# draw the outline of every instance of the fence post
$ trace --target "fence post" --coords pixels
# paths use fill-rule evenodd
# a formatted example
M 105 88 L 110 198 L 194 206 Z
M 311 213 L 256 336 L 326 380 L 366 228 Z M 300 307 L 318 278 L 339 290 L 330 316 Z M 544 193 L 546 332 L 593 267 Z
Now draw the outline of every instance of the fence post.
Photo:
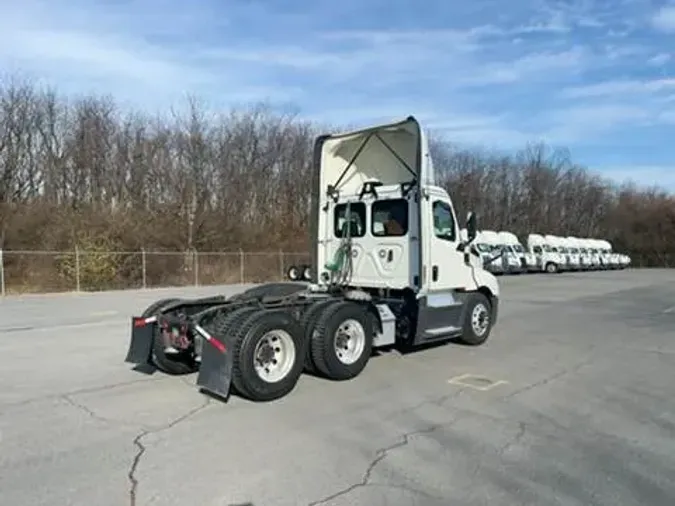
M 4 258 L 3 251 L 4 250 L 0 249 L 0 292 L 3 297 L 6 295 L 5 277 L 4 262 Z
M 283 281 L 284 279 L 284 252 L 280 248 L 279 253 L 280 273 L 280 280 Z
M 76 288 L 76 292 L 80 292 L 81 287 L 80 272 L 80 260 L 79 247 L 75 245 L 75 262 Z
M 142 264 L 142 285 L 143 289 L 147 289 L 147 263 L 146 252 L 144 247 L 141 248 Z
M 242 249 L 240 247 L 239 251 L 240 257 L 240 283 L 244 285 L 245 279 L 244 256 L 244 253 Z
M 194 286 L 197 287 L 199 286 L 199 259 L 198 255 L 200 254 L 198 252 L 195 248 L 194 251 Z

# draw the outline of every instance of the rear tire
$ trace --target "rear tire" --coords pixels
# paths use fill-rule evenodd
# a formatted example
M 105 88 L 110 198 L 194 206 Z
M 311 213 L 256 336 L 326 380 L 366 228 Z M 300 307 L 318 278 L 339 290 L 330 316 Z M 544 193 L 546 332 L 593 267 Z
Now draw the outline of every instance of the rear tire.
M 302 327 L 286 310 L 254 310 L 241 324 L 239 328 L 234 328 L 233 363 L 232 383 L 239 395 L 255 402 L 268 402 L 285 396 L 294 389 L 303 370 L 303 360 L 306 346 Z
M 306 343 L 308 343 L 304 366 L 305 371 L 311 373 L 316 373 L 317 369 L 312 357 L 312 344 L 313 335 L 315 334 L 317 322 L 322 313 L 332 304 L 340 302 L 340 299 L 323 299 L 309 306 L 302 316 L 301 321 L 301 325 L 303 329 Z
M 159 326 L 155 324 L 154 328 L 151 357 L 152 362 L 155 367 L 164 372 L 171 375 L 183 375 L 193 373 L 198 369 L 198 365 L 192 360 L 183 355 L 173 358 L 166 355 L 162 341 Z M 158 314 L 163 307 L 180 300 L 176 298 L 168 298 L 159 300 L 152 304 L 143 312 L 142 316 L 146 318 Z
M 357 302 L 343 301 L 328 307 L 320 313 L 311 340 L 311 355 L 317 370 L 327 377 L 334 380 L 346 380 L 354 378 L 361 373 L 367 364 L 371 356 L 373 333 L 372 321 L 365 307 Z
M 474 292 L 468 297 L 463 326 L 463 332 L 460 341 L 464 344 L 475 346 L 481 345 L 486 342 L 490 334 L 492 326 L 492 316 L 491 305 L 487 297 L 483 294 L 479 292 Z

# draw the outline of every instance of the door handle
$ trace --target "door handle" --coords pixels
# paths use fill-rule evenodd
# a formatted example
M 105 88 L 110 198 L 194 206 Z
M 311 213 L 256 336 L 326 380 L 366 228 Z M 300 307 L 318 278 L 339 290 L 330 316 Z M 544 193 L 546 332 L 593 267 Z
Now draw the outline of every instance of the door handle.
M 438 279 L 438 275 L 439 269 L 438 271 L 438 266 L 434 265 L 432 268 L 432 281 L 437 281 Z
M 387 260 L 388 262 L 392 262 L 393 260 L 393 250 L 389 249 L 391 250 L 388 250 Z

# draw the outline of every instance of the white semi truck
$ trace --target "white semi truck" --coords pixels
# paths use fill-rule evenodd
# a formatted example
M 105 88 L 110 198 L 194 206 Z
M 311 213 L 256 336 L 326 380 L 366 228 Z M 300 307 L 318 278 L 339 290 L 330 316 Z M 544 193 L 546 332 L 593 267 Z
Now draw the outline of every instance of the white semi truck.
M 527 236 L 527 248 L 530 253 L 534 255 L 537 271 L 542 272 L 554 273 L 559 271 L 559 266 L 561 261 L 560 257 L 549 244 L 544 235 L 532 233 Z
M 511 262 L 512 270 L 516 272 L 533 272 L 537 270 L 536 256 L 524 248 L 517 236 L 514 233 L 506 231 L 500 231 L 498 234 L 500 242 L 508 248 L 507 250 L 512 258 L 517 259 L 518 267 L 515 267 L 515 262 Z
M 184 374 L 198 371 L 197 386 L 226 399 L 231 387 L 242 396 L 257 401 L 271 401 L 291 392 L 305 369 L 333 380 L 347 380 L 360 374 L 370 360 L 372 349 L 388 346 L 412 347 L 454 338 L 472 346 L 486 342 L 498 315 L 499 289 L 497 279 L 477 262 L 471 247 L 477 233 L 475 215 L 470 213 L 466 222 L 467 240 L 460 239 L 460 225 L 450 196 L 437 182 L 426 136 L 417 120 L 412 116 L 400 121 L 351 132 L 319 136 L 315 142 L 311 206 L 311 282 L 274 283 L 257 286 L 233 297 L 180 298 L 159 300 L 132 319 L 132 335 L 126 361 L 137 364 L 151 364 L 170 374 Z
M 484 263 L 484 268 L 490 272 L 496 274 L 503 274 L 507 270 L 505 265 L 504 252 L 501 247 L 499 237 L 496 231 L 489 230 L 481 230 L 476 242 L 477 248 L 481 253 Z
M 551 263 L 546 271 L 550 273 L 561 272 L 568 270 L 568 262 L 566 250 L 562 245 L 559 236 L 548 234 L 543 237 L 549 252 L 555 254 L 558 261 L 557 263 Z
M 570 239 L 569 237 L 560 237 L 559 241 L 565 251 L 567 262 L 568 270 L 576 271 L 580 270 L 581 266 L 580 261 L 580 252 L 577 245 L 575 241 Z

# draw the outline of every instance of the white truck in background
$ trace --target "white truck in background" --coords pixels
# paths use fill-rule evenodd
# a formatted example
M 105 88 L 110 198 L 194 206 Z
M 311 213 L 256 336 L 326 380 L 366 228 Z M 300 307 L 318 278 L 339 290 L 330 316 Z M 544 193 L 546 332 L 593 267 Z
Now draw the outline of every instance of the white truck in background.
M 514 254 L 520 260 L 520 272 L 533 272 L 538 270 L 537 265 L 536 256 L 522 245 L 522 244 L 518 238 L 514 233 L 506 231 L 500 231 L 499 236 L 501 241 L 511 248 Z
M 583 241 L 576 237 L 567 237 L 568 241 L 574 248 L 578 253 L 579 270 L 585 271 L 590 269 L 590 257 L 586 249 L 583 244 Z
M 594 243 L 593 239 L 583 238 L 582 241 L 583 246 L 585 247 L 588 253 L 590 261 L 590 265 L 592 270 L 596 270 L 600 269 L 601 265 L 600 257 L 598 252 L 597 247 Z
M 561 258 L 557 252 L 556 248 L 552 246 L 546 238 L 549 237 L 538 234 L 529 234 L 527 238 L 527 249 L 535 257 L 535 264 L 540 272 L 555 273 L 560 271 Z
M 505 231 L 501 231 L 497 233 L 500 245 L 504 250 L 504 254 L 505 262 L 504 264 L 506 273 L 511 273 L 518 274 L 523 272 L 527 272 L 527 265 L 525 257 L 524 258 L 525 251 L 515 234 Z
M 547 272 L 562 272 L 567 270 L 567 257 L 565 252 L 565 248 L 561 245 L 560 241 L 560 237 L 552 234 L 546 234 L 544 238 L 548 247 L 549 247 L 551 252 L 557 254 L 558 262 L 555 266 L 555 270 L 551 270 L 547 270 Z M 553 269 L 553 266 L 549 266 L 550 269 Z
M 580 254 L 579 249 L 575 241 L 568 237 L 561 237 L 559 240 L 562 245 L 566 250 L 566 254 L 568 269 L 573 271 L 577 271 L 581 269 L 580 258 Z
M 497 232 L 490 230 L 483 230 L 478 233 L 476 240 L 476 246 L 484 263 L 483 266 L 486 270 L 494 274 L 501 274 L 505 272 L 504 256 L 501 251 L 499 238 Z

